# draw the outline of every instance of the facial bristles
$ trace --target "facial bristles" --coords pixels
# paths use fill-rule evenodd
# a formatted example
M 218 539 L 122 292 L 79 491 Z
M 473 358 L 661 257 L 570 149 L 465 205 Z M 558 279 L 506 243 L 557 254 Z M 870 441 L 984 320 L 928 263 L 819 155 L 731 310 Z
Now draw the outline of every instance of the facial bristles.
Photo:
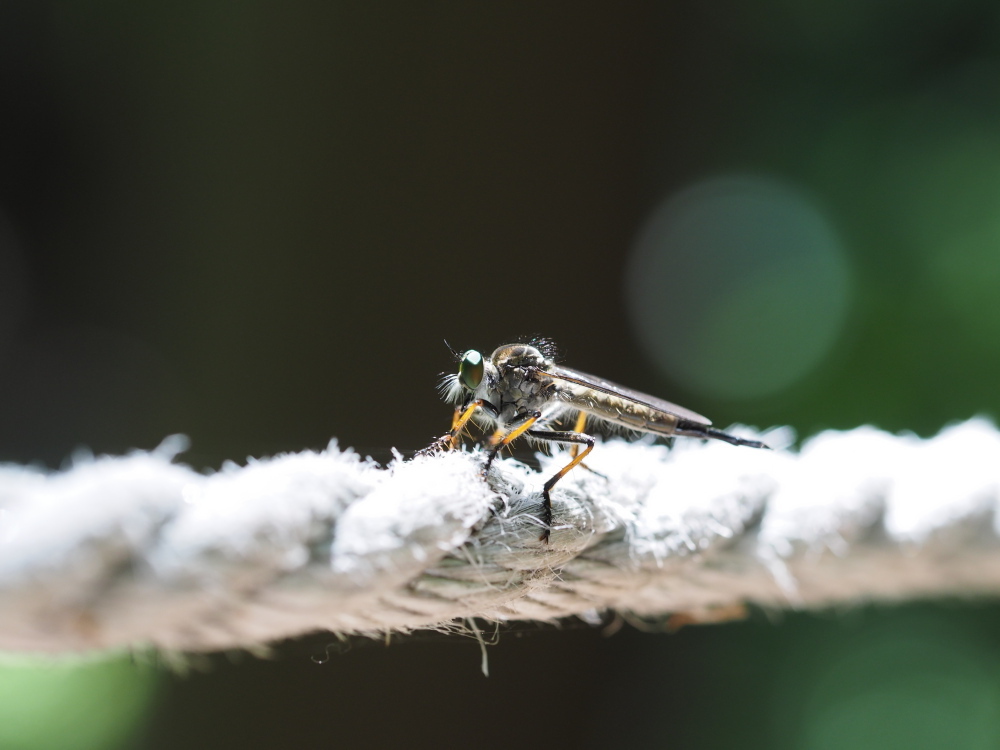
M 463 400 L 464 389 L 460 381 L 457 373 L 444 373 L 438 385 L 438 390 L 442 398 L 447 402 L 457 404 Z

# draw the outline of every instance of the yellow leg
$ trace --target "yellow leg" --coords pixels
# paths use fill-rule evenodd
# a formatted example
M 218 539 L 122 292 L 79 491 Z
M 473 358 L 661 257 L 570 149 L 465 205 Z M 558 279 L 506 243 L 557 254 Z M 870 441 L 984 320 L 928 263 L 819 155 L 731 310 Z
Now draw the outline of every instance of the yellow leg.
M 475 400 L 464 409 L 456 408 L 453 414 L 450 432 L 433 441 L 428 447 L 416 452 L 416 456 L 434 455 L 442 450 L 451 450 L 457 447 L 462 432 L 465 426 L 471 419 L 475 413 L 476 409 L 484 407 L 495 412 L 491 404 L 483 400 Z
M 534 412 L 529 416 L 525 417 L 523 422 L 509 432 L 499 438 L 500 431 L 495 432 L 491 439 L 491 447 L 484 471 L 488 472 L 493 462 L 499 454 L 502 449 L 530 429 L 541 417 L 541 412 Z
M 517 427 L 509 432 L 493 444 L 497 450 L 501 449 L 512 442 L 523 434 L 533 426 L 538 420 L 540 416 L 531 416 Z M 498 430 L 491 438 L 492 442 L 500 431 Z
M 594 443 L 592 438 L 590 438 L 591 442 L 584 448 L 583 452 L 578 455 L 573 456 L 572 460 L 555 475 L 545 483 L 544 488 L 546 494 L 555 484 L 555 483 L 581 462 L 594 448 Z
M 453 448 L 457 446 L 459 436 L 467 423 L 470 421 L 475 412 L 483 403 L 481 400 L 474 401 L 463 411 L 459 408 L 456 409 L 453 415 L 451 431 L 448 437 L 448 447 Z
M 573 431 L 577 433 L 583 433 L 586 424 L 587 416 L 586 412 L 581 411 L 578 415 Z M 575 458 L 579 451 L 579 443 L 574 443 L 571 447 L 571 457 Z
M 448 436 L 446 438 L 446 447 L 450 450 L 456 448 L 458 441 L 458 436 L 465 423 L 460 423 L 463 412 L 460 407 L 456 407 L 454 411 Z

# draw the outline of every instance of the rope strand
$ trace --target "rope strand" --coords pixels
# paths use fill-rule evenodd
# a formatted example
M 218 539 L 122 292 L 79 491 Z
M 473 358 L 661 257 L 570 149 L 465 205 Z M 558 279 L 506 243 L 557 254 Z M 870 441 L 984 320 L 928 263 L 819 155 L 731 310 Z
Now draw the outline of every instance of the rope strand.
M 512 459 L 498 459 L 484 482 L 481 453 L 456 451 L 394 462 L 385 470 L 332 443 L 325 451 L 276 456 L 202 475 L 174 461 L 183 443 L 173 438 L 152 452 L 84 460 L 58 474 L 17 466 L 0 466 L 0 650 L 56 653 L 146 646 L 195 652 L 258 645 L 315 630 L 370 634 L 430 627 L 451 629 L 472 618 L 491 620 L 549 620 L 610 609 L 646 617 L 682 612 L 686 620 L 711 621 L 747 602 L 770 608 L 815 608 L 869 601 L 1000 593 L 1000 563 L 996 511 L 1000 488 L 1000 434 L 985 420 L 971 420 L 926 440 L 868 429 L 821 433 L 797 452 L 749 450 L 715 442 L 677 441 L 676 448 L 612 440 L 597 446 L 583 467 L 571 471 L 552 491 L 554 518 L 549 543 L 540 541 L 542 484 L 568 461 L 568 451 L 542 458 L 539 473 Z M 791 439 L 780 431 L 765 438 L 772 445 Z

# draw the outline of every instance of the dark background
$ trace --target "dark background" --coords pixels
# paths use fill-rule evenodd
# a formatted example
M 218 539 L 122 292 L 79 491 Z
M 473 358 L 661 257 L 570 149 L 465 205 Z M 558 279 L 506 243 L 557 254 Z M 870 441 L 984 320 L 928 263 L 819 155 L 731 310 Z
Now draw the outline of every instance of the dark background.
M 0 460 L 60 466 L 79 447 L 115 454 L 182 431 L 194 441 L 184 460 L 197 468 L 339 442 L 380 459 L 421 447 L 446 426 L 451 412 L 434 394 L 439 373 L 455 365 L 443 343 L 487 350 L 521 335 L 548 334 L 560 344 L 568 364 L 680 402 L 725 424 L 790 425 L 804 435 L 867 424 L 930 435 L 951 421 L 1000 411 L 1000 25 L 996 3 L 969 0 L 554 3 L 177 2 L 166 4 L 1 1 L 0 22 Z M 628 627 L 612 637 L 576 624 L 504 634 L 489 654 L 492 677 L 482 677 L 475 641 L 431 636 L 326 653 L 326 635 L 280 646 L 270 660 L 219 657 L 188 675 L 122 661 L 69 673 L 12 666 L 0 674 L 2 747 L 439 747 L 444 745 L 594 747 L 992 747 L 1000 743 L 1000 646 L 997 608 L 940 605 L 785 617 L 651 635 Z

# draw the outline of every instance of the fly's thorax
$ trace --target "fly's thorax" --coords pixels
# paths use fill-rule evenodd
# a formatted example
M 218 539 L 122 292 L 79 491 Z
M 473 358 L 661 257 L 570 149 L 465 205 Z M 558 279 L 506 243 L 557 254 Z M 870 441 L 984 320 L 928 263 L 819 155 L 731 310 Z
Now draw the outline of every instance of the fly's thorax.
M 497 389 L 504 418 L 512 418 L 525 412 L 544 411 L 552 403 L 553 383 L 544 371 L 532 366 L 525 367 L 518 366 L 501 369 Z
M 490 358 L 498 377 L 496 388 L 502 405 L 512 404 L 518 407 L 518 411 L 531 411 L 539 409 L 548 398 L 547 387 L 551 382 L 544 374 L 544 369 L 552 365 L 536 347 L 524 344 L 510 344 L 498 348 Z
M 494 351 L 490 358 L 491 363 L 502 372 L 506 369 L 520 367 L 525 368 L 529 367 L 542 368 L 548 367 L 551 363 L 536 347 L 526 344 L 509 344 L 500 347 Z

